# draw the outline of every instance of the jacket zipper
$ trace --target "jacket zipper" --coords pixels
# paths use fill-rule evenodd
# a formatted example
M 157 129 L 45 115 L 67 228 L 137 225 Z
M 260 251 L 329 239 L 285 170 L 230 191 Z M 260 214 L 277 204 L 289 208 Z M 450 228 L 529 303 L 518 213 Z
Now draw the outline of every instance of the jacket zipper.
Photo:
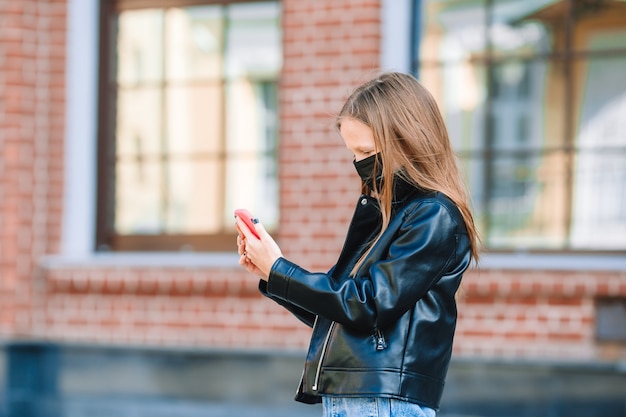
M 312 387 L 313 392 L 314 391 L 318 391 L 318 387 L 321 370 L 323 359 L 324 359 L 327 347 L 330 337 L 331 334 L 335 324 L 335 322 L 332 322 L 325 339 L 324 343 L 318 364 L 318 366 L 316 371 L 314 383 Z
M 387 343 L 385 339 L 384 335 L 380 329 L 376 329 L 376 349 L 377 351 L 381 351 L 385 349 L 387 347 Z
M 304 381 L 305 368 L 304 370 L 303 368 L 302 373 L 300 380 L 300 385 L 302 385 Z M 313 327 L 314 329 L 317 325 L 319 317 L 320 316 L 316 315 L 315 318 L 313 325 Z M 299 393 L 300 387 L 298 387 L 298 388 L 296 391 L 296 395 Z

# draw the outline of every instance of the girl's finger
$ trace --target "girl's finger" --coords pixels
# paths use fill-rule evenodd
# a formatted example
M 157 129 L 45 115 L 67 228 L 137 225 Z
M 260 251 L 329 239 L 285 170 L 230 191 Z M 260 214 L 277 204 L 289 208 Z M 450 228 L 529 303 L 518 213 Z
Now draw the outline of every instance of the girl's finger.
M 247 227 L 239 217 L 237 217 L 236 224 L 240 235 L 243 236 L 243 239 L 248 239 L 250 234 L 252 234 L 248 229 Z

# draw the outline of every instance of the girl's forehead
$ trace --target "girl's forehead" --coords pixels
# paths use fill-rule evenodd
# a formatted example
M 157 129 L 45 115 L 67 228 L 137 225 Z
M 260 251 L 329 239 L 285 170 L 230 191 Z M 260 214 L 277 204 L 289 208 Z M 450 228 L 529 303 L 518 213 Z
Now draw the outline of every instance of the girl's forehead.
M 350 141 L 353 145 L 359 145 L 361 144 L 366 145 L 374 142 L 373 132 L 371 128 L 363 123 L 359 121 L 352 119 L 347 119 L 343 121 L 340 130 L 341 135 L 346 141 Z

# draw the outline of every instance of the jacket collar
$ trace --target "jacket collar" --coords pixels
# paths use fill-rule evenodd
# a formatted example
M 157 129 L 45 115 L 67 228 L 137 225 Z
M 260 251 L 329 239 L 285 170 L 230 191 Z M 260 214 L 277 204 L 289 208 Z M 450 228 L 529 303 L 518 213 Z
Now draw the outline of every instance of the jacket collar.
M 392 201 L 392 206 L 394 207 L 407 201 L 412 199 L 415 196 L 428 194 L 430 191 L 415 185 L 414 183 L 407 181 L 402 175 L 395 175 L 394 180 L 394 189 Z M 364 197 L 378 205 L 378 200 L 377 198 L 367 194 L 362 194 L 360 198 Z
M 409 182 L 400 175 L 396 175 L 394 179 L 394 193 L 393 197 L 392 204 L 398 204 L 402 203 L 411 197 L 420 194 L 426 194 L 428 191 L 415 185 L 415 184 Z

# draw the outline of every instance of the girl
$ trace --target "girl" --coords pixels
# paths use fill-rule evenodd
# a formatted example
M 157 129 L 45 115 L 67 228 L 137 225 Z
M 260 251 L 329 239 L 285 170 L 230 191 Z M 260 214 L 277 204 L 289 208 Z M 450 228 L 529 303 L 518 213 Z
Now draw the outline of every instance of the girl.
M 436 416 L 451 355 L 457 315 L 455 296 L 464 272 L 472 261 L 478 259 L 478 236 L 447 132 L 436 103 L 428 91 L 411 75 L 394 72 L 383 74 L 358 87 L 349 97 L 336 119 L 336 125 L 346 146 L 354 154 L 354 165 L 362 180 L 361 190 L 342 251 L 329 272 L 309 272 L 283 257 L 280 248 L 258 220 L 254 226 L 259 235 L 259 240 L 237 219 L 239 264 L 261 278 L 260 289 L 263 294 L 285 307 L 313 329 L 303 374 L 296 400 L 308 403 L 323 402 L 324 417 Z

